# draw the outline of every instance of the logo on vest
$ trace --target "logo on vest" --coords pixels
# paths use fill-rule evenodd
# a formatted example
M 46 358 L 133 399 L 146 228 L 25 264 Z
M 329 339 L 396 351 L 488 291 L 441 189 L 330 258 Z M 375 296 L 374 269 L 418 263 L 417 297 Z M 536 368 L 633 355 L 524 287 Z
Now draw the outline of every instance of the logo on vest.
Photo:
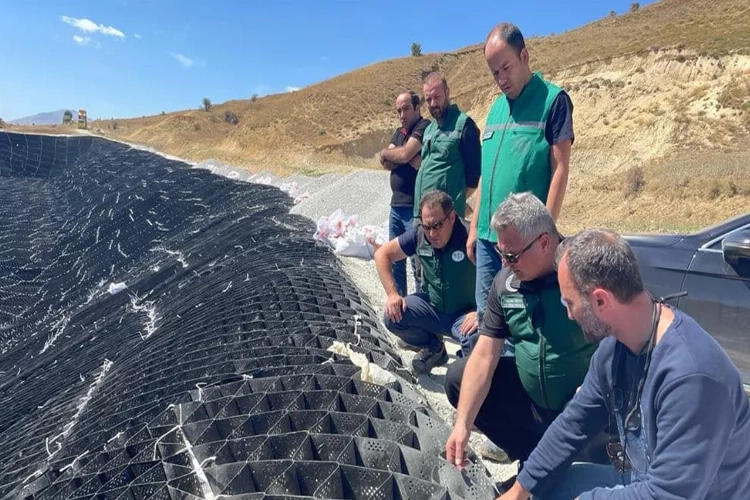
M 517 292 L 518 288 L 513 286 L 512 283 L 516 276 L 512 273 L 511 272 L 506 280 L 505 285 L 505 286 L 508 291 L 513 292 Z
M 465 256 L 464 252 L 458 250 L 454 252 L 453 251 L 452 258 L 454 262 L 460 262 L 464 260 Z

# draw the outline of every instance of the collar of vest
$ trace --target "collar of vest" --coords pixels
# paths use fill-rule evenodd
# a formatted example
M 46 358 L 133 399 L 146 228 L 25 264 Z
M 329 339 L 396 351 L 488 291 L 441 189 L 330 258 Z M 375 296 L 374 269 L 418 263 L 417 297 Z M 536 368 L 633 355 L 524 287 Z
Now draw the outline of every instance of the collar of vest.
M 509 268 L 505 268 L 506 272 L 503 276 L 503 293 L 515 293 L 518 291 L 539 291 L 543 289 L 559 287 L 557 273 L 554 271 L 530 281 L 522 281 L 518 280 L 513 272 Z
M 533 72 L 531 78 L 524 87 L 519 95 L 514 99 L 510 99 L 505 96 L 507 101 L 508 101 L 509 105 L 513 103 L 518 102 L 531 92 L 529 89 L 534 86 L 535 86 L 544 82 L 542 74 L 539 72 Z

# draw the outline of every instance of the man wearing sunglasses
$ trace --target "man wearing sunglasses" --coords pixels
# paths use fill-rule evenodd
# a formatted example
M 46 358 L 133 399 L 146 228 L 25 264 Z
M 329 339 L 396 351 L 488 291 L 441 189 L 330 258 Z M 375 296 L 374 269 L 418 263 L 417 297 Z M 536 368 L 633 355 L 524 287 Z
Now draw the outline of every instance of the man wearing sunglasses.
M 465 255 L 467 231 L 454 210 L 452 198 L 443 191 L 433 190 L 423 196 L 419 204 L 421 223 L 397 238 L 391 240 L 377 250 L 374 256 L 376 267 L 387 296 L 384 311 L 384 325 L 400 339 L 399 347 L 419 351 L 411 363 L 415 374 L 427 374 L 435 367 L 445 365 L 448 359 L 443 337 L 450 334 L 462 346 L 461 355 L 468 355 L 477 327 L 477 319 L 474 299 L 475 273 L 474 265 Z M 423 291 L 403 297 L 399 295 L 392 273 L 392 263 L 403 260 L 410 256 L 416 256 L 421 265 Z
M 652 297 L 644 287 L 636 258 L 628 243 L 618 234 L 592 228 L 567 239 L 556 252 L 561 292 L 570 317 L 577 321 L 590 341 L 600 343 L 581 389 L 545 434 L 503 500 L 534 498 L 553 499 L 707 499 L 740 500 L 750 496 L 750 409 L 739 372 L 717 341 L 689 316 Z M 607 428 L 614 419 L 613 440 L 607 448 L 613 465 L 573 463 L 573 455 L 590 441 L 593 435 Z
M 530 192 L 510 195 L 497 209 L 492 220 L 492 227 L 497 235 L 497 250 L 504 263 L 492 284 L 476 344 L 469 358 L 459 360 L 449 366 L 445 381 L 445 388 L 449 401 L 457 410 L 454 428 L 446 444 L 446 459 L 462 467 L 466 448 L 473 424 L 506 453 L 509 459 L 524 462 L 535 447 L 548 427 L 560 413 L 583 381 L 595 346 L 586 342 L 580 327 L 568 317 L 562 302 L 554 265 L 555 253 L 561 239 L 554 221 L 543 203 Z M 513 338 L 516 347 L 515 356 L 503 356 L 503 345 L 507 338 Z

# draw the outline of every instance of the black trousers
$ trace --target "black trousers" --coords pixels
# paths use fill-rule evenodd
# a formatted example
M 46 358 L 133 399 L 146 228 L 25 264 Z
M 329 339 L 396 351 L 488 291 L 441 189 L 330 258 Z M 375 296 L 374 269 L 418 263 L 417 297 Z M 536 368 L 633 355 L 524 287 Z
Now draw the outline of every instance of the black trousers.
M 548 427 L 561 412 L 541 408 L 534 404 L 522 385 L 517 371 L 514 357 L 502 356 L 493 376 L 489 392 L 479 411 L 474 424 L 481 431 L 494 443 L 505 451 L 511 460 L 525 461 L 536 446 Z M 464 370 L 468 358 L 464 357 L 451 364 L 448 369 L 445 379 L 445 392 L 452 407 L 457 408 Z

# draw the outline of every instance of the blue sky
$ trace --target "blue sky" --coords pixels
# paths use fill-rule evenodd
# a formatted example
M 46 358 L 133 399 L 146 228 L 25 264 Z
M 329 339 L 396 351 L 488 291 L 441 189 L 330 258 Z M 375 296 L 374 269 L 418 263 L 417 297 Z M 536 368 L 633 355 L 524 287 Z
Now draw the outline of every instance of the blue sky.
M 608 15 L 611 10 L 626 13 L 632 0 L 527 0 L 523 2 L 503 2 L 496 0 L 414 2 L 362 0 L 285 0 L 267 1 L 245 0 L 4 0 L 0 20 L 0 118 L 7 120 L 63 108 L 85 108 L 93 118 L 131 117 L 198 107 L 204 95 L 215 103 L 284 91 L 313 84 L 362 66 L 390 58 L 408 56 L 413 40 L 422 44 L 423 52 L 450 51 L 482 41 L 493 25 L 505 20 L 517 23 L 526 36 L 564 32 Z

